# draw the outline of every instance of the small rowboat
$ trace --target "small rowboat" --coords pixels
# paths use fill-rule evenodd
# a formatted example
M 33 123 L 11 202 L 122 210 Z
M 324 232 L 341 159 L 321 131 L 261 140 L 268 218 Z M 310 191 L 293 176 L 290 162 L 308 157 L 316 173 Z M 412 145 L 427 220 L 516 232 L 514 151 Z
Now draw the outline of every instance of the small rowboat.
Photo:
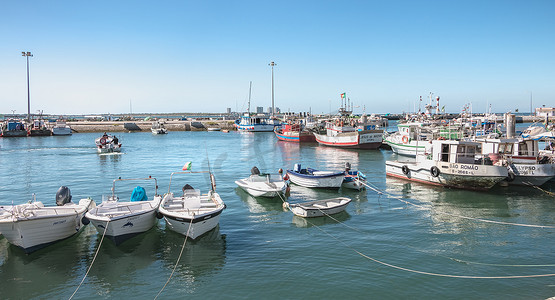
M 329 199 L 292 204 L 285 202 L 284 206 L 288 208 L 296 215 L 302 217 L 319 217 L 327 215 L 335 214 L 345 210 L 346 206 L 351 202 L 351 198 L 341 197 Z

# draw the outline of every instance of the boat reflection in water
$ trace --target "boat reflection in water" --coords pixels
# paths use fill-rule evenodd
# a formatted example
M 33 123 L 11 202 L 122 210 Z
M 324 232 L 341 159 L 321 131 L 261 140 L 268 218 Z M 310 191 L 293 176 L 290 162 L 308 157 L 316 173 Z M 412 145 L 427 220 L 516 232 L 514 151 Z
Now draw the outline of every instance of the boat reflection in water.
M 337 224 L 340 222 L 342 223 L 350 219 L 351 217 L 348 212 L 344 211 L 332 215 L 333 218 L 327 216 L 308 218 L 300 217 L 293 214 L 292 223 L 297 227 L 307 228 L 315 226 L 321 226 L 331 224 Z
M 279 197 L 268 198 L 266 197 L 254 197 L 245 192 L 244 190 L 239 187 L 235 188 L 235 194 L 239 196 L 246 205 L 250 213 L 258 214 L 256 213 L 264 213 L 272 211 L 283 211 L 282 206 L 283 200 Z
M 4 237 L 0 235 L 0 282 L 2 299 L 19 299 L 23 298 L 66 299 L 73 293 L 72 288 L 79 284 L 94 253 L 91 249 L 92 240 L 96 239 L 96 232 L 92 226 L 88 226 L 79 234 L 26 255 L 19 247 L 9 244 Z M 29 289 L 30 284 L 37 288 Z M 61 285 L 67 288 L 60 289 Z

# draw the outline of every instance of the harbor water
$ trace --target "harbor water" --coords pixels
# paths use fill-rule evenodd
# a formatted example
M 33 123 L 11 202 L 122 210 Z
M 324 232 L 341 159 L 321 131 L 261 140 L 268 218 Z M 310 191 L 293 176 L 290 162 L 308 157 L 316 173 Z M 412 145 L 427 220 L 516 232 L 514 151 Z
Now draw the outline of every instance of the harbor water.
M 107 239 L 100 243 L 101 236 L 90 224 L 80 234 L 27 255 L 0 236 L 0 299 L 68 299 L 76 291 L 100 247 L 88 274 L 73 299 L 153 299 L 165 285 L 175 266 L 175 272 L 158 299 L 396 299 L 400 298 L 443 299 L 544 299 L 555 296 L 555 198 L 548 193 L 555 185 L 551 182 L 539 189 L 528 187 L 495 187 L 486 193 L 429 186 L 386 177 L 384 162 L 397 156 L 386 150 L 345 150 L 311 144 L 301 145 L 277 141 L 273 133 L 171 132 L 166 135 L 153 135 L 149 132 L 116 133 L 123 146 L 121 155 L 98 155 L 93 141 L 101 134 L 89 133 L 60 136 L 0 139 L 0 205 L 20 204 L 35 198 L 47 205 L 55 205 L 56 190 L 63 185 L 70 187 L 74 202 L 90 196 L 98 205 L 110 193 L 115 178 L 143 178 L 151 176 L 157 179 L 159 195 L 167 192 L 171 172 L 179 172 L 186 162 L 191 161 L 193 171 L 212 170 L 216 177 L 217 190 L 227 207 L 221 215 L 219 227 L 197 240 L 186 242 L 180 261 L 176 266 L 185 238 L 166 229 L 163 219 L 152 229 L 117 246 Z M 366 174 L 371 188 L 361 192 L 350 190 L 315 190 L 292 185 L 288 200 L 292 203 L 341 196 L 353 199 L 345 212 L 329 217 L 304 219 L 284 210 L 280 199 L 253 198 L 237 188 L 234 181 L 249 176 L 251 167 L 256 166 L 263 172 L 277 172 L 278 168 L 291 169 L 296 162 L 317 169 L 342 170 L 346 162 Z M 210 182 L 204 175 L 187 175 L 173 178 L 176 190 L 187 183 L 206 192 Z M 120 200 L 130 197 L 133 185 L 115 186 Z M 143 185 L 149 195 L 153 195 L 155 187 L 148 182 Z

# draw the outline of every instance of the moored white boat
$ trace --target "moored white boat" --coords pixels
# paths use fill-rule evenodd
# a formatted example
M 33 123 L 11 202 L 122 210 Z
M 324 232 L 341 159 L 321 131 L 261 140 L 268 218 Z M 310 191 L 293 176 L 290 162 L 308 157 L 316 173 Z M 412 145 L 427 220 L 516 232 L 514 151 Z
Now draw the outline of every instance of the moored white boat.
M 104 135 L 100 137 L 95 140 L 95 145 L 96 143 L 98 153 L 102 153 L 100 154 L 106 153 L 121 152 L 121 149 L 122 145 L 119 141 L 117 137 L 112 135 L 107 135 L 105 132 Z
M 249 194 L 255 197 L 276 197 L 280 195 L 284 195 L 288 187 L 288 183 L 281 174 L 269 174 L 265 173 L 261 174 L 260 173 L 257 167 L 253 167 L 251 171 L 251 175 L 249 177 L 235 181 L 235 183 Z
M 196 239 L 218 226 L 221 213 L 226 206 L 215 189 L 216 188 L 215 179 L 212 173 L 205 171 L 200 172 L 175 172 L 171 174 L 168 193 L 164 195 L 162 202 L 159 208 L 159 212 L 164 218 L 169 229 L 176 232 L 189 237 L 192 239 Z M 178 174 L 196 174 L 202 173 L 209 174 L 211 183 L 211 189 L 205 194 L 201 194 L 200 190 L 192 188 L 188 183 L 182 189 L 182 194 L 177 194 L 171 191 L 173 175 Z
M 386 175 L 418 182 L 449 187 L 478 190 L 485 190 L 489 189 L 499 182 L 507 178 L 508 174 L 507 168 L 501 164 L 495 165 L 487 162 L 477 149 L 479 143 L 463 141 L 436 140 L 432 142 L 432 153 L 416 155 L 416 161 L 386 161 Z
M 157 182 L 155 178 L 149 177 L 150 178 L 128 179 L 117 179 L 113 181 L 112 194 L 104 201 L 95 208 L 89 211 L 86 216 L 95 227 L 100 235 L 104 234 L 117 245 L 134 236 L 147 231 L 153 227 L 157 222 L 156 213 L 162 198 L 157 192 Z M 149 200 L 144 188 L 137 186 L 133 191 L 130 201 L 120 201 L 115 189 L 116 182 L 123 181 L 129 181 L 132 180 L 138 180 L 142 181 L 149 180 L 154 180 L 155 186 L 154 196 Z
M 302 217 L 318 217 L 335 214 L 345 210 L 346 206 L 351 202 L 351 198 L 341 197 L 336 198 L 321 200 L 299 203 L 292 204 L 287 202 L 284 203 L 284 206 L 288 207 L 295 215 Z
M 72 135 L 72 130 L 70 126 L 64 121 L 56 121 L 55 125 L 51 128 L 52 134 L 52 135 L 59 136 Z
M 551 179 L 555 177 L 555 162 L 554 158 L 549 156 L 540 154 L 538 140 L 530 139 L 500 139 L 478 138 L 473 140 L 482 144 L 482 153 L 487 154 L 492 153 L 489 157 L 495 165 L 497 160 L 503 160 L 507 162 L 509 174 L 507 180 L 510 185 L 533 185 L 538 186 L 542 185 Z
M 42 202 L 36 201 L 4 208 L 0 213 L 0 231 L 10 243 L 23 249 L 26 253 L 30 253 L 61 240 L 68 238 L 79 232 L 88 223 L 84 216 L 88 210 L 95 207 L 94 201 L 89 198 L 80 200 L 78 204 L 71 202 L 71 194 L 67 187 L 62 186 L 58 191 L 56 195 L 56 200 L 57 206 L 45 206 Z
M 342 184 L 345 174 L 343 171 L 322 171 L 310 168 L 302 169 L 300 164 L 295 164 L 293 170 L 287 170 L 287 173 L 291 182 L 301 186 L 315 188 L 340 188 Z

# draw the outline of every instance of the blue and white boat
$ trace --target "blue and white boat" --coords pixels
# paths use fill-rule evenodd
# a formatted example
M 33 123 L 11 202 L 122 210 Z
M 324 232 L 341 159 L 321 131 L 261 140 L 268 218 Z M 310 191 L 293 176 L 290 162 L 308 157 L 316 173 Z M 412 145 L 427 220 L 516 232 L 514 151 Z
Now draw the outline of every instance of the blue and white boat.
M 310 168 L 302 169 L 300 164 L 295 164 L 294 169 L 292 170 L 287 170 L 287 174 L 288 174 L 291 182 L 298 185 L 306 187 L 317 188 L 340 188 L 342 184 L 345 177 L 345 172 L 341 171 L 322 171 Z
M 278 120 L 271 119 L 267 116 L 263 114 L 259 114 L 250 116 L 247 112 L 245 115 L 241 116 L 241 118 L 235 121 L 235 126 L 239 131 L 250 132 L 273 132 L 275 126 L 280 126 L 281 124 Z

